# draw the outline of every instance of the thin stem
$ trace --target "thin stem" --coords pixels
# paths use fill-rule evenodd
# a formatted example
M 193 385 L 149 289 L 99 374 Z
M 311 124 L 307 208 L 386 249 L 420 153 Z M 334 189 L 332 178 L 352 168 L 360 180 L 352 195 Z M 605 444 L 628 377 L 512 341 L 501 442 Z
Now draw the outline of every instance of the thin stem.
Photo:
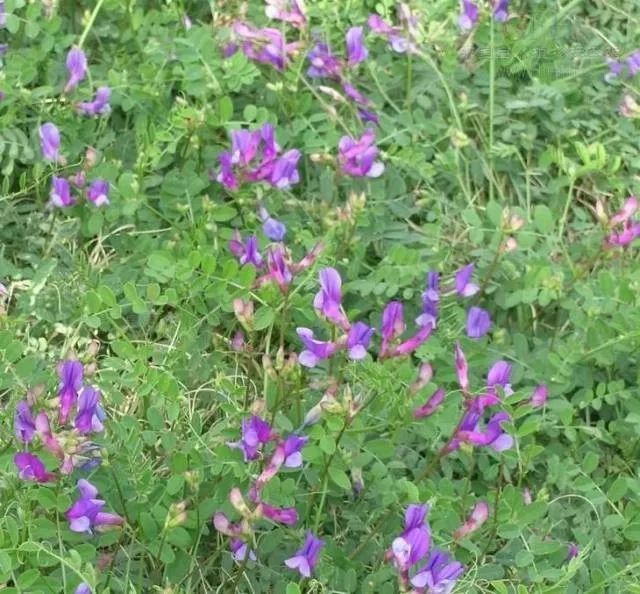
M 78 43 L 78 48 L 82 48 L 87 37 L 94 24 L 95 21 L 103 3 L 104 3 L 104 0 L 98 0 L 92 12 Z
M 494 141 L 494 114 L 495 92 L 495 78 L 494 25 L 494 20 L 490 18 L 490 60 L 489 64 L 490 68 L 489 93 L 489 166 L 492 173 L 494 169 L 493 155 Z M 493 175 L 489 175 L 489 198 L 492 202 L 494 198 L 494 190 Z

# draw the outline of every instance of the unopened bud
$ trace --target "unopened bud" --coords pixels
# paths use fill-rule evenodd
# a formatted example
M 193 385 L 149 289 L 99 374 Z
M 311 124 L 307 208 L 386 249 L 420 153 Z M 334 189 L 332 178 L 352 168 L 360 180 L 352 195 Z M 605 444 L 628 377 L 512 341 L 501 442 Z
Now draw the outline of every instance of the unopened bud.
M 487 503 L 483 501 L 479 501 L 474 507 L 469 517 L 462 526 L 455 531 L 453 536 L 455 540 L 457 540 L 470 534 L 476 531 L 485 523 L 489 516 L 489 507 Z
M 90 357 L 94 357 L 99 353 L 100 347 L 100 341 L 96 339 L 92 339 L 94 340 L 91 340 L 87 348 L 87 352 Z
M 309 157 L 312 162 L 319 164 L 329 164 L 334 163 L 335 159 L 332 155 L 325 153 L 312 153 Z
M 320 420 L 322 416 L 323 408 L 320 403 L 311 408 L 305 417 L 303 424 L 303 426 L 309 426 L 315 424 Z
M 201 475 L 199 471 L 186 471 L 184 474 L 185 480 L 187 484 L 192 491 L 197 492 L 199 488 L 201 481 Z
M 523 491 L 523 501 L 525 505 L 530 505 L 532 502 L 532 496 L 531 492 L 529 488 L 525 488 Z
M 262 362 L 263 368 L 266 374 L 270 377 L 276 377 L 277 373 L 275 369 L 271 357 L 265 353 L 262 358 Z
M 251 511 L 246 503 L 240 490 L 236 486 L 230 491 L 229 498 L 232 505 L 243 517 L 247 518 L 251 515 Z
M 254 310 L 254 303 L 250 300 L 245 300 L 238 298 L 233 300 L 234 313 L 240 323 L 247 327 L 251 327 L 253 322 Z
M 44 393 L 45 389 L 45 384 L 39 384 L 27 390 L 26 398 L 29 405 L 31 406 L 35 406 L 40 396 Z
M 165 525 L 166 528 L 172 528 L 178 526 L 182 524 L 187 521 L 186 504 L 186 500 L 175 504 L 172 504 L 169 508 Z
M 410 386 L 410 394 L 415 394 L 425 386 L 427 385 L 433 376 L 433 370 L 432 366 L 428 363 L 422 363 L 419 368 L 417 378 Z
M 351 475 L 353 488 L 356 494 L 360 494 L 363 490 L 365 485 L 364 486 L 364 481 L 363 477 L 362 468 L 351 468 Z
M 514 251 L 518 248 L 518 244 L 516 238 L 509 236 L 503 243 L 501 247 L 502 252 L 504 253 L 508 253 Z
M 87 147 L 85 154 L 84 165 L 85 169 L 90 169 L 94 167 L 97 163 L 98 159 L 98 154 L 95 148 L 91 147 Z
M 630 94 L 625 94 L 619 108 L 620 113 L 625 117 L 630 118 L 636 118 L 640 117 L 640 106 Z
M 233 351 L 240 352 L 245 349 L 245 338 L 244 333 L 239 329 L 234 335 L 230 342 L 230 346 Z
M 285 354 L 284 347 L 282 346 L 280 347 L 279 347 L 276 353 L 275 370 L 280 371 L 283 369 L 285 361 Z
M 97 365 L 94 361 L 84 366 L 84 375 L 89 377 L 94 375 L 97 371 Z
M 85 186 L 86 180 L 85 174 L 83 172 L 79 172 L 69 177 L 69 181 L 75 186 L 78 188 L 81 188 Z
M 334 89 L 330 87 L 324 86 L 320 85 L 322 86 L 318 86 L 318 90 L 324 93 L 334 100 L 342 103 L 347 102 L 343 95 L 338 92 Z
M 451 137 L 451 141 L 452 145 L 456 148 L 463 148 L 469 145 L 470 143 L 469 137 L 466 134 L 460 130 L 455 130 Z
M 609 220 L 608 216 L 606 212 L 603 204 L 601 200 L 597 198 L 595 208 L 596 217 L 600 223 L 607 224 Z

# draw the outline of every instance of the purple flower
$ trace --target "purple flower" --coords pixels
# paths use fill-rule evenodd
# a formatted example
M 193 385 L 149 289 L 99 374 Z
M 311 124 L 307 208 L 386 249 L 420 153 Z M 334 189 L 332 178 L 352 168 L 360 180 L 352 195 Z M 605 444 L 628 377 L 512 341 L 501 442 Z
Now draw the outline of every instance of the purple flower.
M 342 282 L 338 271 L 333 268 L 324 268 L 319 274 L 321 289 L 315 296 L 313 304 L 318 313 L 345 330 L 349 328 L 349 322 L 342 309 L 341 302 L 342 297 L 341 292 L 341 286 Z
M 469 391 L 468 366 L 464 353 L 461 348 L 460 344 L 456 342 L 455 351 L 455 362 L 458 381 L 463 394 L 467 395 Z
M 609 69 L 604 78 L 606 82 L 612 82 L 616 78 L 622 74 L 624 70 L 624 66 L 623 62 L 611 58 L 607 58 L 607 62 Z
M 427 325 L 420 328 L 416 334 L 407 340 L 396 346 L 391 352 L 391 356 L 403 356 L 411 353 L 423 344 L 430 336 L 433 330 L 433 325 Z
M 341 84 L 344 92 L 351 99 L 361 106 L 369 106 L 372 102 L 355 87 L 347 81 L 343 80 Z
M 419 589 L 426 588 L 426 592 L 433 594 L 449 594 L 453 589 L 457 580 L 461 577 L 464 572 L 464 567 L 459 562 L 453 561 L 448 554 L 435 548 L 431 552 L 425 566 L 419 569 L 418 572 L 411 580 L 412 585 Z
M 275 160 L 270 175 L 267 180 L 273 188 L 282 189 L 288 189 L 293 185 L 299 182 L 299 174 L 297 169 L 297 165 L 301 157 L 301 153 L 296 149 L 291 149 Z
M 468 337 L 478 339 L 487 334 L 491 327 L 491 320 L 488 312 L 481 308 L 473 306 L 468 311 L 466 327 Z
M 54 207 L 63 208 L 69 207 L 75 204 L 75 200 L 71 194 L 71 190 L 69 182 L 64 178 L 53 175 L 52 178 L 52 186 L 50 192 L 50 202 Z
M 257 559 L 255 552 L 253 550 L 249 549 L 247 544 L 243 540 L 236 538 L 232 538 L 230 541 L 230 548 L 234 558 L 238 562 L 242 562 L 246 559 L 248 553 L 248 559 L 252 561 L 256 561 Z
M 379 119 L 378 115 L 371 111 L 363 108 L 359 107 L 357 111 L 361 121 L 365 124 L 370 123 L 377 125 L 379 124 Z
M 613 225 L 626 223 L 634 214 L 637 210 L 639 205 L 638 199 L 634 196 L 630 196 L 624 203 L 621 209 L 615 214 L 611 218 L 609 223 Z
M 109 102 L 111 91 L 109 87 L 104 86 L 97 89 L 94 100 L 89 102 L 79 102 L 76 107 L 80 114 L 90 116 L 101 115 L 109 113 L 111 109 Z
M 216 180 L 224 185 L 227 189 L 234 190 L 238 189 L 239 183 L 237 178 L 234 172 L 231 154 L 228 152 L 224 152 L 219 155 L 220 171 L 216 177 Z
M 568 547 L 567 556 L 567 560 L 569 561 L 579 555 L 579 547 L 574 543 L 569 543 L 567 549 Z
M 627 59 L 627 64 L 629 71 L 629 75 L 632 77 L 636 75 L 640 70 L 640 50 L 631 54 Z
M 407 572 L 411 567 L 425 558 L 428 553 L 431 542 L 431 535 L 429 526 L 426 522 L 426 516 L 429 510 L 428 505 L 417 505 L 413 504 L 408 506 L 405 512 L 405 525 L 404 530 L 400 537 L 394 539 L 391 550 L 391 554 L 395 566 L 403 573 Z
M 348 333 L 346 345 L 348 353 L 348 357 L 353 360 L 362 360 L 365 356 L 375 329 L 362 322 L 356 322 L 350 329 Z
M 493 17 L 496 21 L 501 22 L 506 22 L 509 16 L 508 11 L 509 4 L 510 0 L 493 0 Z
M 287 525 L 294 525 L 298 520 L 298 515 L 297 511 L 294 507 L 284 508 L 273 507 L 265 503 L 261 503 L 259 508 L 263 516 L 275 522 Z
M 383 351 L 385 348 L 385 344 L 389 343 L 396 339 L 405 331 L 406 327 L 404 320 L 403 306 L 401 302 L 395 301 L 391 301 L 385 308 L 382 315 L 381 326 L 381 332 L 383 340 Z
M 19 471 L 18 474 L 21 479 L 43 483 L 52 481 L 56 478 L 54 474 L 47 471 L 43 463 L 36 455 L 26 452 L 21 452 L 14 455 L 14 462 Z
M 375 160 L 378 154 L 378 149 L 374 146 L 375 138 L 375 132 L 371 129 L 367 129 L 358 141 L 348 136 L 342 137 L 339 143 L 339 151 L 338 160 L 342 170 L 345 174 L 356 177 L 361 177 L 365 176 L 375 178 L 383 174 L 385 168 L 383 163 Z
M 312 78 L 328 78 L 338 80 L 342 79 L 342 64 L 339 58 L 332 54 L 328 44 L 321 42 L 317 42 L 313 49 L 309 52 L 307 57 L 310 63 L 310 66 L 307 71 L 307 75 Z
M 458 270 L 455 275 L 455 289 L 458 294 L 464 297 L 469 297 L 475 295 L 479 290 L 479 286 L 471 282 L 474 269 L 474 264 L 470 264 Z
M 479 10 L 472 0 L 461 0 L 462 4 L 462 9 L 458 20 L 458 24 L 460 28 L 467 31 L 472 29 L 478 21 L 479 14 Z
M 35 417 L 35 426 L 36 432 L 40 438 L 45 448 L 59 458 L 63 459 L 65 455 L 62 447 L 51 429 L 49 419 L 46 412 L 42 411 Z
M 627 221 L 624 225 L 622 232 L 613 232 L 606 238 L 605 245 L 608 247 L 625 247 L 629 245 L 634 241 L 640 237 L 640 222 Z
M 35 423 L 29 404 L 25 399 L 17 404 L 14 419 L 14 428 L 17 439 L 25 443 L 30 443 L 33 439 L 36 430 Z
M 6 17 L 7 13 L 5 11 L 5 5 L 4 0 L 0 0 L 0 27 L 4 27 L 6 24 Z
M 389 24 L 378 15 L 372 13 L 368 20 L 368 25 L 373 32 L 386 38 L 392 50 L 398 53 L 405 53 L 409 51 L 413 52 L 416 48 L 414 42 L 406 37 L 402 28 L 393 26 Z
M 286 233 L 286 226 L 281 222 L 271 217 L 264 207 L 260 205 L 259 210 L 259 217 L 263 224 L 263 231 L 266 237 L 273 241 L 279 242 L 283 240 Z
M 293 26 L 297 28 L 303 28 L 307 22 L 303 0 L 267 0 L 267 6 L 265 10 L 267 16 L 270 18 L 288 22 Z
M 72 48 L 68 53 L 66 61 L 66 65 L 69 72 L 69 77 L 64 89 L 64 93 L 68 92 L 77 86 L 79 82 L 85 78 L 87 69 L 87 61 L 85 53 L 79 48 Z
M 252 235 L 243 240 L 239 232 L 236 230 L 233 234 L 231 239 L 229 242 L 229 249 L 238 260 L 241 265 L 251 264 L 256 268 L 261 268 L 263 264 L 263 260 L 258 248 L 258 241 L 256 236 Z
M 48 161 L 55 162 L 59 161 L 60 159 L 59 151 L 61 142 L 59 130 L 53 123 L 48 122 L 39 127 L 39 134 L 43 158 Z
M 303 547 L 296 552 L 294 556 L 284 561 L 286 566 L 292 569 L 296 569 L 303 577 L 309 578 L 314 571 L 319 559 L 320 552 L 324 546 L 324 542 L 320 539 L 314 536 L 311 532 L 307 532 L 306 539 Z
M 427 287 L 422 296 L 423 312 L 416 320 L 416 324 L 423 326 L 430 324 L 435 328 L 437 324 L 439 299 L 439 274 L 435 271 L 430 271 L 427 276 Z
M 509 414 L 505 412 L 500 412 L 493 415 L 487 424 L 484 432 L 479 431 L 477 427 L 473 429 L 464 428 L 457 433 L 457 437 L 461 441 L 480 446 L 488 446 L 492 448 L 497 452 L 501 452 L 511 448 L 514 442 L 513 437 L 506 433 L 502 428 L 502 424 L 510 420 Z
M 60 381 L 58 394 L 59 398 L 59 420 L 60 424 L 64 424 L 68 421 L 71 411 L 76 404 L 78 398 L 78 394 L 82 386 L 83 380 L 83 368 L 82 363 L 76 360 L 70 360 L 59 363 L 57 370 Z
M 265 64 L 269 64 L 278 70 L 283 70 L 288 63 L 290 55 L 294 54 L 300 47 L 300 43 L 291 43 L 287 44 L 283 34 L 278 29 L 270 28 L 259 29 L 248 23 L 242 22 L 235 22 L 233 29 L 234 33 L 240 43 L 239 47 L 248 59 Z
M 465 537 L 479 529 L 486 521 L 488 519 L 490 510 L 488 504 L 484 501 L 480 501 L 475 504 L 470 515 L 461 527 L 454 532 L 454 539 L 459 539 Z
M 487 387 L 491 390 L 495 390 L 495 386 L 501 386 L 506 396 L 510 396 L 513 392 L 510 382 L 510 377 L 512 369 L 511 365 L 504 361 L 497 361 L 490 369 L 487 376 Z
M 91 387 L 85 387 L 82 391 L 78 399 L 78 411 L 75 420 L 75 427 L 80 434 L 84 434 L 92 432 L 102 432 L 104 427 L 101 421 L 105 416 L 100 404 L 100 392 Z
M 4 57 L 9 48 L 8 44 L 2 43 L 0 43 L 0 57 Z
M 363 27 L 351 27 L 346 34 L 346 44 L 348 60 L 348 66 L 352 67 L 364 61 L 368 56 L 368 51 L 364 44 L 363 33 Z
M 125 521 L 119 515 L 110 513 L 103 512 L 102 510 L 105 505 L 105 501 L 97 499 L 98 493 L 97 488 L 84 479 L 80 479 L 77 484 L 80 496 L 67 511 L 65 515 L 70 524 L 70 529 L 75 532 L 85 532 L 92 534 L 95 529 L 100 530 L 105 526 L 122 524 Z
M 549 391 L 548 387 L 544 384 L 539 384 L 535 389 L 530 399 L 530 403 L 532 407 L 536 408 L 541 407 L 545 405 L 548 399 L 549 395 Z
M 92 182 L 87 190 L 87 199 L 93 203 L 97 207 L 109 204 L 108 196 L 110 187 L 108 181 L 101 179 L 97 179 Z
M 301 436 L 294 434 L 290 434 L 282 444 L 283 448 L 284 460 L 283 465 L 288 468 L 300 468 L 303 462 L 302 455 L 302 450 L 307 443 L 309 438 L 305 436 Z
M 88 583 L 82 582 L 76 589 L 74 593 L 75 594 L 91 594 L 91 589 Z
M 445 390 L 442 388 L 438 388 L 431 396 L 424 405 L 414 410 L 414 417 L 418 419 L 430 416 L 441 406 L 444 401 L 445 395 Z
M 304 345 L 305 349 L 299 354 L 299 361 L 301 365 L 311 368 L 315 367 L 319 362 L 332 356 L 339 349 L 335 343 L 315 340 L 313 331 L 307 328 L 299 327 L 296 331 Z
M 292 273 L 287 263 L 284 250 L 279 244 L 271 247 L 267 253 L 267 258 L 268 278 L 276 283 L 284 294 L 287 291 L 289 286 L 292 281 L 293 277 Z
M 255 415 L 252 416 L 242 421 L 242 435 L 240 441 L 236 442 L 231 442 L 227 444 L 229 447 L 242 450 L 244 455 L 245 462 L 257 459 L 260 448 L 268 442 L 273 440 L 276 436 L 270 425 L 266 421 Z

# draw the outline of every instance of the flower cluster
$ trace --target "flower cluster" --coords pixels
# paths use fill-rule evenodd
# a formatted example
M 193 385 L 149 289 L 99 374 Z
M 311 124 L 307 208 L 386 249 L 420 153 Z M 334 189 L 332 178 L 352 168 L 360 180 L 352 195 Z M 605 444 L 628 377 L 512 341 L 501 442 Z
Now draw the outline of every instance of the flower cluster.
M 37 438 L 43 448 L 59 460 L 61 474 L 68 474 L 78 467 L 85 470 L 90 469 L 100 464 L 97 446 L 89 440 L 91 433 L 102 433 L 105 414 L 100 403 L 101 393 L 91 386 L 84 385 L 84 372 L 82 364 L 76 360 L 68 360 L 59 364 L 58 369 L 60 384 L 57 398 L 52 402 L 38 402 L 37 392 L 33 391 L 29 393 L 27 399 L 20 401 L 16 407 L 14 422 L 15 435 L 19 442 L 32 447 Z M 46 469 L 45 464 L 38 455 L 27 450 L 16 454 L 14 458 L 21 479 L 39 482 L 50 482 L 56 480 L 56 475 Z M 57 421 L 58 428 L 54 432 L 47 410 L 56 405 L 58 410 Z M 34 409 L 39 403 L 41 411 L 34 413 Z
M 428 505 L 414 505 L 407 506 L 405 514 L 405 523 L 403 532 L 393 542 L 391 547 L 386 556 L 393 564 L 397 571 L 400 590 L 406 592 L 411 585 L 416 589 L 412 590 L 417 594 L 447 594 L 453 590 L 457 581 L 464 572 L 464 567 L 458 562 L 452 559 L 446 552 L 432 547 L 431 529 L 426 519 L 429 509 Z
M 279 189 L 288 189 L 299 181 L 299 175 L 297 167 L 301 155 L 300 151 L 293 149 L 286 151 L 283 155 L 275 137 L 273 125 L 266 123 L 258 130 L 231 130 L 231 150 L 222 152 L 219 156 L 220 170 L 215 179 L 229 190 L 237 190 L 243 183 L 264 181 L 273 187 Z
M 607 58 L 607 63 L 609 67 L 609 71 L 605 75 L 605 81 L 610 82 L 625 74 L 630 78 L 635 77 L 640 71 L 640 50 L 634 50 L 626 59 L 620 60 L 609 58 Z
M 233 522 L 222 512 L 217 512 L 213 518 L 214 527 L 221 533 L 231 538 L 230 547 L 236 561 L 255 560 L 257 555 L 250 547 L 256 523 L 262 519 L 286 525 L 295 525 L 299 519 L 295 507 L 276 507 L 262 501 L 262 490 L 283 468 L 296 469 L 301 468 L 303 463 L 302 450 L 308 441 L 307 437 L 293 433 L 283 440 L 269 423 L 254 414 L 243 421 L 240 440 L 227 444 L 232 448 L 242 450 L 245 462 L 268 459 L 267 463 L 248 491 L 248 503 L 239 488 L 232 488 L 229 498 L 232 505 L 242 518 L 239 522 Z M 308 532 L 306 544 L 291 558 L 284 561 L 287 566 L 297 570 L 305 577 L 309 577 L 317 564 L 319 553 L 324 543 Z M 270 443 L 274 444 L 271 454 L 265 458 L 265 449 Z
M 479 8 L 477 4 L 474 0 L 461 0 L 461 12 L 458 20 L 458 24 L 461 29 L 467 31 L 471 30 L 477 23 L 479 19 Z M 509 19 L 509 15 L 508 11 L 510 0 L 491 0 L 492 15 L 495 21 L 500 22 L 505 22 Z
M 385 38 L 392 49 L 397 53 L 416 53 L 418 45 L 418 20 L 407 4 L 401 3 L 398 7 L 397 14 L 400 25 L 393 26 L 376 14 L 369 15 L 368 23 L 370 29 L 375 33 Z
M 286 228 L 284 224 L 270 216 L 264 207 L 260 206 L 258 212 L 263 225 L 263 231 L 267 238 L 275 242 L 267 248 L 266 257 L 260 251 L 257 236 L 251 235 L 245 238 L 236 229 L 229 243 L 229 249 L 238 260 L 241 265 L 251 265 L 259 271 L 265 271 L 256 281 L 256 286 L 260 287 L 269 283 L 276 283 L 283 293 L 287 293 L 295 275 L 308 268 L 314 263 L 322 248 L 322 244 L 317 244 L 299 262 L 294 262 L 290 251 L 281 243 L 286 233 Z
M 52 176 L 52 184 L 50 192 L 50 204 L 55 207 L 62 208 L 70 207 L 76 204 L 76 200 L 72 194 L 71 189 L 72 184 L 81 189 L 86 187 L 85 198 L 97 207 L 109 204 L 108 198 L 110 186 L 106 180 L 98 178 L 86 186 L 86 174 L 95 163 L 95 153 L 94 149 L 88 149 L 83 170 L 70 177 L 69 179 L 55 175 Z M 52 122 L 47 122 L 40 127 L 39 132 L 42 154 L 45 160 L 56 163 L 64 164 L 66 161 L 60 153 L 61 137 L 58 129 Z

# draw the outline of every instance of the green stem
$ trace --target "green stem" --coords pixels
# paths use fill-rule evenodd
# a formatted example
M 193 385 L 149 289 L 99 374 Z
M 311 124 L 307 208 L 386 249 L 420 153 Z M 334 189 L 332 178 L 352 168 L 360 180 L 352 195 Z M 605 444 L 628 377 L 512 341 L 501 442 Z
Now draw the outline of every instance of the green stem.
M 78 48 L 82 48 L 90 31 L 92 28 L 99 12 L 104 1 L 105 0 L 98 0 L 92 12 L 78 43 Z
M 490 18 L 490 59 L 489 104 L 489 167 L 492 173 L 494 169 L 493 153 L 494 143 L 494 117 L 495 95 L 495 64 L 494 21 Z M 494 190 L 493 175 L 489 175 L 489 198 L 491 202 L 494 198 Z

